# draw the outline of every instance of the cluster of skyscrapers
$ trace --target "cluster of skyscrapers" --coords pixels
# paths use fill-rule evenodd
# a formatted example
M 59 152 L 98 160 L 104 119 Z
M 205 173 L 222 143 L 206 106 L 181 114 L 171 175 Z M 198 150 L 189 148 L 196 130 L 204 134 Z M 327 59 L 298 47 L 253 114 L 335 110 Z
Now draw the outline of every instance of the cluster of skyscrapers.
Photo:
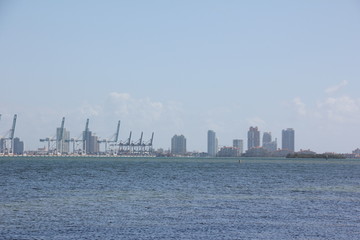
M 207 135 L 207 151 L 206 155 L 210 157 L 236 157 L 244 155 L 247 156 L 284 156 L 295 151 L 295 131 L 291 128 L 286 129 L 282 130 L 282 147 L 278 149 L 276 137 L 273 141 L 271 132 L 264 132 L 262 136 L 262 140 L 261 142 L 260 132 L 258 127 L 250 127 L 247 134 L 247 150 L 244 154 L 244 147 L 243 149 L 244 141 L 241 139 L 234 139 L 232 146 L 223 146 L 219 148 L 218 140 L 216 134 L 213 130 L 208 130 Z M 186 138 L 182 135 L 174 135 L 171 141 L 171 154 L 176 155 L 182 155 L 186 154 Z
M 284 156 L 295 151 L 295 131 L 291 128 L 286 129 L 282 130 L 282 144 L 281 148 L 278 148 L 277 143 L 277 139 L 273 140 L 272 137 L 271 132 L 263 132 L 262 145 L 261 147 L 260 142 L 260 132 L 257 127 L 250 127 L 248 134 L 248 149 L 245 155 L 248 156 Z
M 295 132 L 293 129 L 289 128 L 282 131 L 282 148 L 278 150 L 277 143 L 277 139 L 273 140 L 272 137 L 271 132 L 264 132 L 262 138 L 262 146 L 261 143 L 260 132 L 258 127 L 250 127 L 248 131 L 247 138 L 247 150 L 245 153 L 246 156 L 267 156 L 274 155 L 281 156 L 295 151 Z M 207 141 L 208 146 L 207 150 L 208 156 L 213 157 L 217 156 L 224 157 L 235 157 L 243 155 L 243 140 L 239 139 L 233 139 L 233 146 L 223 147 L 219 149 L 216 134 L 213 130 L 208 130 Z
M 233 146 L 219 148 L 218 144 L 218 140 L 216 136 L 216 134 L 213 130 L 209 130 L 207 134 L 207 155 L 210 157 L 214 157 L 218 156 L 223 157 L 236 157 L 241 156 L 241 155 L 243 151 L 243 140 L 239 139 L 234 139 L 233 142 Z

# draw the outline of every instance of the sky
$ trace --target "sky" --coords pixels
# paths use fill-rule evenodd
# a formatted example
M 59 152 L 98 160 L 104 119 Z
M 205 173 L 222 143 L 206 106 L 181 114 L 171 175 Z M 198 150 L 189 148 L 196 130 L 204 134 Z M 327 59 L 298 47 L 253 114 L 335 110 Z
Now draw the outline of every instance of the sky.
M 45 146 L 38 139 L 55 136 L 55 128 L 60 127 L 62 117 L 66 117 L 65 126 L 71 133 L 71 137 L 78 138 L 85 127 L 86 118 L 90 118 L 89 129 L 102 139 L 109 138 L 115 133 L 117 121 L 121 120 L 120 139 L 125 140 L 132 130 L 134 140 L 138 140 L 142 131 L 146 141 L 154 131 L 154 148 L 170 149 L 172 135 L 182 134 L 187 138 L 187 151 L 207 151 L 207 130 L 215 130 L 220 146 L 232 146 L 232 139 L 243 139 L 245 150 L 247 132 L 250 126 L 257 126 L 261 132 L 271 132 L 281 148 L 281 131 L 289 127 L 295 130 L 295 150 L 308 149 L 318 152 L 333 152 L 348 153 L 359 147 L 360 116 L 360 2 L 355 0 L 255 1 L 215 1 L 209 0 L 185 1 L 90 1 L 0 0 L 0 7 L 0 131 L 0 136 L 4 136 L 11 127 L 13 115 L 18 114 L 15 135 L 24 141 L 26 150 Z

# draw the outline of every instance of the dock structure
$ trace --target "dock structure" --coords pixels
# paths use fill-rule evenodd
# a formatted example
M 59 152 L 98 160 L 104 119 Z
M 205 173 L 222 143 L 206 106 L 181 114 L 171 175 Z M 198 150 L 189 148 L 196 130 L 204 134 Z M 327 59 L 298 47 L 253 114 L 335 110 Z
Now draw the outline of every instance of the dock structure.
M 117 144 L 118 148 L 117 155 L 151 155 L 153 152 L 153 144 L 154 132 L 153 132 L 150 140 L 146 141 L 143 140 L 143 132 L 141 132 L 140 140 L 136 141 L 131 141 L 132 133 L 131 131 L 126 141 L 121 141 Z
M 147 141 L 143 141 L 143 131 L 138 141 L 132 141 L 132 132 L 130 131 L 129 137 L 124 141 L 119 140 L 120 132 L 120 119 L 117 123 L 116 131 L 110 138 L 100 138 L 91 132 L 89 128 L 89 119 L 86 119 L 85 129 L 77 138 L 70 138 L 70 132 L 66 131 L 65 126 L 65 117 L 62 117 L 61 127 L 57 128 L 56 136 L 41 138 L 39 142 L 47 143 L 47 146 L 44 146 L 46 156 L 47 155 L 72 155 L 76 156 L 81 155 L 102 155 L 111 156 L 124 155 L 147 156 L 151 155 L 153 152 L 153 143 L 154 133 L 152 133 L 151 139 Z

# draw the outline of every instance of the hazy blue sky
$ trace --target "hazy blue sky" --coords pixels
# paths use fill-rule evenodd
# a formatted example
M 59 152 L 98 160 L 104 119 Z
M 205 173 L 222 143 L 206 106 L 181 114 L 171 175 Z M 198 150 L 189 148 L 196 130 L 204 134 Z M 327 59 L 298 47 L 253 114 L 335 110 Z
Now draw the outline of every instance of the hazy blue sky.
M 1 0 L 0 6 L 0 112 L 3 116 L 0 122 L 0 136 L 10 128 L 13 114 L 18 113 L 18 123 L 15 135 L 23 139 L 28 150 L 43 146 L 38 139 L 55 135 L 55 128 L 60 126 L 62 116 L 66 117 L 65 127 L 71 131 L 72 138 L 79 136 L 85 127 L 86 118 L 90 118 L 90 129 L 101 137 L 109 137 L 115 132 L 117 120 L 122 120 L 121 139 L 125 140 L 132 129 L 134 138 L 139 138 L 142 130 L 145 138 L 150 138 L 151 132 L 155 132 L 155 147 L 169 148 L 171 137 L 175 134 L 184 134 L 187 139 L 188 150 L 206 151 L 206 138 L 208 128 L 216 131 L 220 145 L 231 145 L 234 138 L 245 139 L 249 126 L 258 126 L 261 132 L 270 131 L 281 147 L 281 130 L 290 127 L 296 130 L 296 149 L 310 149 L 320 152 L 328 151 L 349 152 L 360 146 L 360 2 L 354 0 L 252 1 L 57 1 L 11 1 Z

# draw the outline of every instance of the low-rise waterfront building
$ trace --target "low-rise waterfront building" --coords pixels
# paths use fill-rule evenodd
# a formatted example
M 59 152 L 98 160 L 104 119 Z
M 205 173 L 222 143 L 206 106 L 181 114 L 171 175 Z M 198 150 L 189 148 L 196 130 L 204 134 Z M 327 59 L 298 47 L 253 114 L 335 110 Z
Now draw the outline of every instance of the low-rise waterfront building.
M 222 147 L 218 153 L 217 154 L 218 157 L 238 157 L 238 149 L 234 147 Z

